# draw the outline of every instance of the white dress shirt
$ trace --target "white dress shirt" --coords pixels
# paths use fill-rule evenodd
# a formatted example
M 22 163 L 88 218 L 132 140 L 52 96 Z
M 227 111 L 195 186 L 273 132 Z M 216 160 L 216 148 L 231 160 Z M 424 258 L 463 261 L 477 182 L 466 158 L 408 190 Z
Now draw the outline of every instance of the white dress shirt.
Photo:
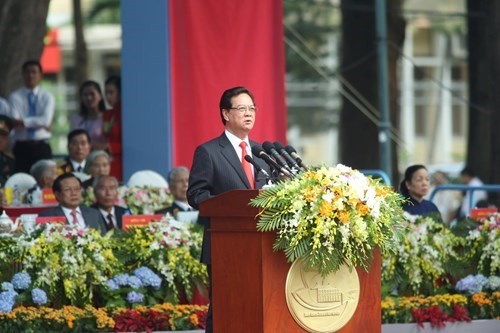
M 55 106 L 54 96 L 49 92 L 36 86 L 33 90 L 36 97 L 36 116 L 29 116 L 29 109 L 28 96 L 31 90 L 26 87 L 22 87 L 11 93 L 9 97 L 10 109 L 9 116 L 15 119 L 22 119 L 24 122 L 24 128 L 14 128 L 13 131 L 12 137 L 14 141 L 24 141 L 28 140 L 28 128 L 35 129 L 33 140 L 45 140 L 51 138 L 51 133 L 47 128 L 51 126 L 54 114 Z
M 83 216 L 79 207 L 75 208 L 75 209 L 77 213 L 76 215 L 77 217 L 78 223 L 81 228 L 85 228 L 86 226 Z M 73 216 L 71 215 L 72 209 L 61 206 L 62 209 L 70 225 L 73 225 Z
M 10 117 L 10 107 L 6 99 L 0 97 L 0 115 L 5 115 Z
M 246 148 L 246 155 L 248 155 L 252 157 L 251 148 L 248 136 L 243 140 L 226 130 L 225 129 L 225 133 L 231 144 L 235 150 L 237 154 L 240 161 L 242 160 L 242 150 L 240 146 L 239 146 L 242 141 L 245 141 L 247 145 Z M 253 172 L 254 170 L 253 171 L 253 166 L 251 163 L 250 165 Z

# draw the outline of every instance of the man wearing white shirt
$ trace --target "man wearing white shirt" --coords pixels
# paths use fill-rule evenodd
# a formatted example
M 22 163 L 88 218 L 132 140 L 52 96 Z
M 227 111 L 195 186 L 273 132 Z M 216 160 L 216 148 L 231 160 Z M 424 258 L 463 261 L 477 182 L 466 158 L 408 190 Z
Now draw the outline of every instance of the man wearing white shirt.
M 10 114 L 10 107 L 7 100 L 1 97 L 0 98 L 0 115 L 4 115 L 9 116 Z
M 103 234 L 106 232 L 105 223 L 100 213 L 96 209 L 84 206 L 81 206 L 82 198 L 82 189 L 80 180 L 71 173 L 66 173 L 57 177 L 53 184 L 52 188 L 59 205 L 55 207 L 49 208 L 41 212 L 39 216 L 49 217 L 56 216 L 65 216 L 68 224 L 73 225 L 78 225 L 84 228 L 92 228 L 98 230 Z
M 11 93 L 9 97 L 10 109 L 10 116 L 13 120 L 14 128 L 12 136 L 14 144 L 13 153 L 16 159 L 16 168 L 18 172 L 23 172 L 28 173 L 32 165 L 40 159 L 48 159 L 52 158 L 52 153 L 49 141 L 51 137 L 51 132 L 50 128 L 54 114 L 55 104 L 54 96 L 49 92 L 39 87 L 42 77 L 42 68 L 40 62 L 36 60 L 29 60 L 24 63 L 22 67 L 22 73 L 25 86 Z

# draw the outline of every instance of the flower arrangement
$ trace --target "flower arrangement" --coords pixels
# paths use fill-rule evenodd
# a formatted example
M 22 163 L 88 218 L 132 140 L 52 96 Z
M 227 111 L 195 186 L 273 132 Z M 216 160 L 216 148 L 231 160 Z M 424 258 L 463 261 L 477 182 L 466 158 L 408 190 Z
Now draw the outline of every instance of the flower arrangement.
M 467 260 L 478 263 L 477 268 L 478 272 L 487 276 L 500 274 L 500 213 L 496 213 L 487 217 L 480 219 L 475 229 L 471 230 L 466 237 L 470 251 L 467 254 Z
M 19 306 L 9 313 L 0 313 L 0 332 L 71 332 L 75 333 L 82 332 L 108 332 L 112 331 L 121 332 L 146 331 L 158 330 L 162 331 L 204 329 L 208 306 L 186 305 L 174 305 L 167 303 L 147 307 L 141 306 L 134 309 L 116 308 L 96 308 L 89 305 L 82 308 L 71 306 L 64 306 L 60 309 L 45 307 Z
M 160 289 L 162 282 L 161 278 L 149 268 L 145 267 L 138 267 L 131 275 L 123 273 L 115 275 L 114 277 L 106 282 L 107 286 L 108 301 L 106 305 L 109 307 L 124 307 L 128 305 L 134 307 L 138 304 L 156 304 L 158 299 L 164 298 L 164 291 Z M 150 297 L 145 297 L 146 295 Z
M 47 295 L 45 291 L 39 288 L 32 288 L 31 277 L 25 272 L 20 272 L 15 274 L 10 282 L 3 282 L 1 286 L 0 299 L 0 312 L 6 313 L 11 311 L 16 303 L 17 302 L 24 302 L 28 301 L 32 304 L 37 305 L 43 305 L 48 302 Z
M 277 238 L 274 244 L 274 250 L 283 250 L 290 263 L 302 257 L 306 266 L 320 271 L 323 276 L 337 270 L 343 263 L 350 267 L 359 266 L 367 269 L 372 252 L 378 246 L 382 252 L 391 251 L 395 240 L 399 234 L 400 224 L 403 220 L 403 212 L 401 206 L 403 199 L 389 187 L 374 179 L 364 176 L 361 172 L 340 164 L 335 167 L 317 167 L 299 174 L 294 179 L 283 181 L 264 191 L 251 201 L 251 205 L 262 208 L 257 228 L 264 232 L 277 230 Z
M 124 202 L 124 206 L 128 207 L 133 215 L 142 214 L 152 214 L 156 211 L 170 206 L 173 202 L 173 198 L 168 188 L 158 187 L 150 187 L 143 186 L 139 187 L 119 187 L 119 196 Z
M 468 322 L 472 319 L 498 318 L 500 311 L 500 292 L 496 291 L 491 293 L 481 292 L 470 295 L 454 294 L 441 294 L 425 297 L 416 296 L 404 297 L 393 297 L 387 296 L 382 301 L 382 319 L 383 323 L 403 323 L 414 322 L 422 326 L 424 322 L 430 322 L 433 327 L 443 327 L 447 322 L 464 321 Z
M 201 264 L 199 260 L 201 254 L 202 234 L 195 225 L 177 222 L 169 215 L 165 215 L 160 222 L 151 222 L 148 226 L 133 228 L 127 232 L 119 234 L 117 252 L 119 257 L 124 259 L 124 266 L 131 269 L 141 266 L 154 267 L 163 281 L 165 290 L 163 294 L 172 297 L 169 301 L 178 302 L 181 288 L 189 300 L 192 296 L 193 286 L 197 283 L 203 285 L 207 285 L 207 275 L 206 266 Z
M 119 263 L 112 250 L 113 242 L 109 236 L 101 236 L 97 230 L 91 229 L 83 229 L 78 226 L 49 223 L 36 229 L 33 234 L 23 234 L 18 237 L 17 248 L 23 269 L 33 278 L 33 284 L 44 289 L 49 293 L 49 297 L 60 302 L 59 306 L 67 304 L 78 305 L 91 304 L 93 299 L 94 287 L 104 285 L 111 273 L 119 267 Z
M 445 225 L 428 216 L 413 216 L 406 213 L 407 222 L 403 224 L 405 237 L 398 240 L 394 245 L 394 253 L 385 253 L 383 260 L 382 279 L 384 283 L 390 287 L 390 292 L 402 295 L 406 294 L 415 295 L 423 294 L 428 295 L 433 294 L 441 284 L 449 282 L 448 272 L 451 264 L 458 261 L 460 257 L 458 249 L 465 244 L 463 239 L 455 236 Z

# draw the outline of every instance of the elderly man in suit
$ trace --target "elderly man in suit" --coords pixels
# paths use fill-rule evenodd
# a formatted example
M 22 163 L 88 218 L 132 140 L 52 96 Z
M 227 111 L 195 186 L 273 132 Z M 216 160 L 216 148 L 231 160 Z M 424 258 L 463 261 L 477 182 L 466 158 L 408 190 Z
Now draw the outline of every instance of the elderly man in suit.
M 64 173 L 56 178 L 53 184 L 52 188 L 59 205 L 55 207 L 49 208 L 41 212 L 38 216 L 65 216 L 68 224 L 77 225 L 83 227 L 87 227 L 95 229 L 99 231 L 103 234 L 106 232 L 105 223 L 101 215 L 96 209 L 83 206 L 81 206 L 82 198 L 82 189 L 80 180 L 76 176 L 71 173 Z
M 94 178 L 93 185 L 96 203 L 90 207 L 98 210 L 106 222 L 106 230 L 118 229 L 122 229 L 122 216 L 130 213 L 127 208 L 115 205 L 118 197 L 118 187 L 119 183 L 115 177 L 107 175 L 99 175 Z
M 187 167 L 183 166 L 179 166 L 172 169 L 168 174 L 167 181 L 168 181 L 169 189 L 173 196 L 174 200 L 171 206 L 167 208 L 159 210 L 155 213 L 160 214 L 164 214 L 168 213 L 175 217 L 178 212 L 183 212 L 195 210 L 189 204 L 187 198 L 187 193 L 189 178 L 189 171 Z
M 257 143 L 248 139 L 248 135 L 254 126 L 257 108 L 254 102 L 254 98 L 248 89 L 241 87 L 235 87 L 227 90 L 222 94 L 219 106 L 221 120 L 225 128 L 224 132 L 219 136 L 197 147 L 194 154 L 193 163 L 189 179 L 189 184 L 187 196 L 189 204 L 197 209 L 202 201 L 222 193 L 236 189 L 249 189 L 260 188 L 266 183 L 266 179 L 256 172 L 251 164 L 244 159 L 245 154 L 252 156 L 251 147 Z M 205 223 L 205 229 L 202 252 L 202 261 L 208 265 L 209 276 L 211 279 L 211 265 L 209 223 Z M 258 157 L 253 156 L 254 161 L 270 175 L 270 170 L 266 163 Z M 207 325 L 206 332 L 213 332 L 211 312 L 211 306 L 207 318 Z

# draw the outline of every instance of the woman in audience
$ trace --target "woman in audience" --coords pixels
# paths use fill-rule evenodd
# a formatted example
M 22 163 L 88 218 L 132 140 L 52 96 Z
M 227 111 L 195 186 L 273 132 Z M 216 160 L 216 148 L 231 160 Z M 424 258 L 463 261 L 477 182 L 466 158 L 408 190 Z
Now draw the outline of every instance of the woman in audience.
M 105 141 L 103 133 L 103 113 L 105 110 L 105 105 L 101 89 L 98 83 L 94 81 L 87 81 L 82 84 L 79 91 L 80 93 L 80 111 L 78 115 L 72 115 L 70 123 L 70 131 L 79 128 L 85 129 L 90 134 L 93 149 L 96 150 L 102 149 L 105 145 Z
M 425 166 L 421 165 L 412 165 L 406 169 L 404 178 L 400 185 L 400 192 L 407 200 L 403 206 L 403 209 L 411 215 L 435 215 L 441 222 L 442 220 L 441 215 L 436 205 L 428 200 L 424 199 L 424 197 L 428 192 L 430 188 L 430 180 L 428 172 Z
M 105 151 L 101 150 L 93 150 L 89 155 L 87 159 L 86 166 L 87 172 L 92 177 L 82 183 L 83 188 L 87 188 L 92 185 L 95 177 L 99 175 L 103 175 L 106 176 L 110 175 L 110 157 Z
M 105 83 L 105 93 L 107 101 L 112 108 L 103 113 L 103 132 L 107 144 L 106 149 L 112 157 L 111 164 L 111 175 L 118 179 L 120 182 L 123 178 L 122 171 L 122 127 L 121 104 L 121 78 L 115 75 L 108 78 Z

